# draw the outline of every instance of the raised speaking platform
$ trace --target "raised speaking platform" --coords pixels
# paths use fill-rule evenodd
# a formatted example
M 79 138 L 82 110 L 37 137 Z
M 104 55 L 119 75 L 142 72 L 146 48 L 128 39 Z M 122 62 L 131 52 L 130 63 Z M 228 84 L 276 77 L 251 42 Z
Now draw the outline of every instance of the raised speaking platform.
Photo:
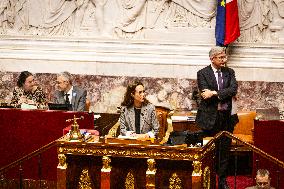
M 83 116 L 84 118 L 80 123 L 81 128 L 89 129 L 93 129 L 94 125 L 94 117 L 92 113 L 84 112 L 61 111 L 47 110 L 24 110 L 18 109 L 0 108 L 0 150 L 1 154 L 0 163 L 0 167 L 3 167 L 7 165 L 53 141 L 54 141 L 63 136 L 63 129 L 71 124 L 66 122 L 66 120 L 71 118 L 75 115 L 77 117 Z M 42 154 L 42 173 L 43 179 L 56 180 L 56 168 L 58 161 L 56 153 L 56 147 Z M 29 178 L 38 179 L 38 160 L 35 158 L 27 162 L 22 166 L 24 173 L 24 178 Z M 18 175 L 18 168 L 15 168 L 14 173 Z

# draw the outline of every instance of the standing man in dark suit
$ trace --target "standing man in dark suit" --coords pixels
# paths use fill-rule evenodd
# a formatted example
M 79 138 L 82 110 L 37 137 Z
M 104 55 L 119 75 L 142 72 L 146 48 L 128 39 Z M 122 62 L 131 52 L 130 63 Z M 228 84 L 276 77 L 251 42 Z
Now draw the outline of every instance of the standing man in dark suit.
M 53 102 L 59 104 L 71 104 L 70 109 L 68 110 L 77 111 L 85 111 L 86 109 L 86 101 L 87 91 L 76 86 L 72 86 L 72 78 L 70 73 L 65 71 L 57 75 L 57 86 L 58 90 L 56 90 L 54 94 L 54 98 Z
M 224 47 L 214 47 L 209 51 L 209 56 L 212 64 L 198 71 L 197 76 L 198 87 L 201 94 L 201 101 L 198 110 L 196 120 L 197 125 L 203 130 L 205 136 L 213 136 L 221 131 L 232 131 L 231 113 L 232 107 L 232 99 L 237 93 L 238 85 L 235 77 L 235 73 L 233 69 L 226 67 L 227 58 L 226 53 Z M 231 140 L 225 137 L 221 139 L 219 145 L 217 142 L 217 173 L 219 177 L 219 185 L 218 189 L 225 189 L 229 188 L 226 181 L 226 175 L 228 164 L 228 156 L 230 145 Z

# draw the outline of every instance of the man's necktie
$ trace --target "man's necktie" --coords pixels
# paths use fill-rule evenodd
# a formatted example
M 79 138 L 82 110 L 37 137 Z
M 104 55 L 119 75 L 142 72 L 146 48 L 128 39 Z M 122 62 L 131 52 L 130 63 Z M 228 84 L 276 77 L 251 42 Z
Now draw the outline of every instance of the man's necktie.
M 69 95 L 67 92 L 65 95 L 65 104 L 70 104 Z
M 224 88 L 222 74 L 221 76 L 221 71 L 219 70 L 217 70 L 218 78 L 218 90 L 220 90 Z M 218 110 L 227 110 L 228 108 L 228 104 L 226 103 L 219 103 L 218 106 Z
M 219 90 L 224 88 L 223 85 L 223 79 L 221 73 L 221 71 L 219 70 L 217 70 L 218 78 L 218 84 Z

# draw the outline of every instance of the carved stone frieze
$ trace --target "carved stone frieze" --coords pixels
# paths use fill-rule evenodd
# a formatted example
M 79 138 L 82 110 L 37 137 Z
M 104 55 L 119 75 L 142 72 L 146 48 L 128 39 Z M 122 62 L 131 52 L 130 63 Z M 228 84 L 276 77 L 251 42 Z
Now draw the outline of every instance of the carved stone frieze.
M 117 1 L 114 3 L 110 0 L 83 0 L 79 1 L 55 0 L 23 0 L 19 1 L 7 0 L 0 1 L 0 35 L 24 36 L 57 36 L 69 38 L 74 36 L 109 38 L 115 39 L 119 38 L 128 39 L 150 39 L 146 32 L 156 33 L 156 40 L 175 40 L 179 39 L 179 35 L 188 36 L 193 42 L 197 37 L 195 32 L 184 33 L 184 29 L 192 28 L 198 31 L 200 28 L 209 29 L 215 27 L 215 18 L 217 1 L 213 0 L 201 0 L 197 1 L 181 0 L 137 0 Z M 240 42 L 267 43 L 284 43 L 284 25 L 283 0 L 270 0 L 266 1 L 256 0 L 251 1 L 239 0 L 239 16 L 241 32 Z M 210 30 L 203 30 L 204 34 Z M 207 39 L 203 39 L 205 44 Z M 169 38 L 169 32 L 171 37 Z

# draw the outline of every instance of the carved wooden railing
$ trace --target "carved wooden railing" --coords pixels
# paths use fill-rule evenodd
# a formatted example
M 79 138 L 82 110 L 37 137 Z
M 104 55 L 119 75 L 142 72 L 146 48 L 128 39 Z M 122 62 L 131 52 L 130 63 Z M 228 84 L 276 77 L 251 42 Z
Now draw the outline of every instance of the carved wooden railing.
M 47 151 L 53 147 L 56 147 L 56 140 L 34 151 L 15 161 L 1 168 L 0 169 L 0 177 L 1 175 L 0 182 L 0 187 L 1 189 L 16 188 L 21 188 L 19 189 L 26 188 L 31 188 L 29 189 L 38 188 L 46 188 L 44 189 L 51 188 L 56 188 L 56 181 L 52 181 L 42 180 L 42 172 L 41 168 L 42 168 L 41 154 L 42 154 Z M 37 180 L 33 179 L 24 179 L 23 176 L 23 170 L 24 172 L 22 165 L 33 157 L 38 157 L 38 178 Z M 9 170 L 17 166 L 19 166 L 18 173 L 18 178 L 6 178 L 5 174 L 8 174 Z
M 255 171 L 259 168 L 258 165 L 259 159 L 258 155 L 259 156 L 266 160 L 270 162 L 277 167 L 276 175 L 273 176 L 273 178 L 276 178 L 276 182 L 275 180 L 276 186 L 273 186 L 277 189 L 279 189 L 284 185 L 280 183 L 282 177 L 282 182 L 284 179 L 284 162 L 276 158 L 260 149 L 253 145 L 240 139 L 241 138 L 237 137 L 230 133 L 226 131 L 223 131 L 219 133 L 209 142 L 216 142 L 222 137 L 227 137 L 232 139 L 236 141 L 239 145 L 240 146 L 236 146 L 231 150 L 237 152 L 239 147 L 244 148 L 245 148 L 252 151 L 255 158 L 254 159 L 253 165 L 255 168 L 254 172 Z M 236 187 L 236 171 L 238 170 L 234 170 L 235 172 L 235 189 Z M 238 168 L 236 159 L 235 161 L 235 169 L 237 169 Z M 253 173 L 252 176 L 256 174 L 254 173 Z

